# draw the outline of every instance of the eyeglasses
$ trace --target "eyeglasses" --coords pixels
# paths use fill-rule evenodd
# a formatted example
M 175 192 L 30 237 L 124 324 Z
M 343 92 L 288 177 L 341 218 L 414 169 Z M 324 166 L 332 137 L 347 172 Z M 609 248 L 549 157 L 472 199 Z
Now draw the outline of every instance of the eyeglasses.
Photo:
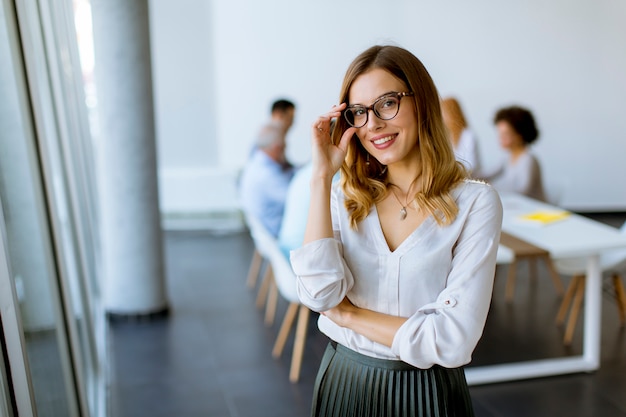
M 399 112 L 401 98 L 407 96 L 412 96 L 414 92 L 393 92 L 384 95 L 376 99 L 371 106 L 353 105 L 348 106 L 344 112 L 344 117 L 348 124 L 353 127 L 358 128 L 365 126 L 368 121 L 369 110 L 372 110 L 376 117 L 382 120 L 392 120 Z

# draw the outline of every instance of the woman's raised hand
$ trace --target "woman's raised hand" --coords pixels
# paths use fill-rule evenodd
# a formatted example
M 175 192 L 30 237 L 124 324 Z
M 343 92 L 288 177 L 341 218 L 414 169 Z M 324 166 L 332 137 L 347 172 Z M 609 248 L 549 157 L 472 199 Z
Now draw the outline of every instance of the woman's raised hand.
M 333 105 L 332 109 L 327 113 L 317 118 L 312 125 L 312 159 L 314 172 L 329 179 L 339 170 L 345 158 L 348 144 L 350 140 L 357 130 L 352 127 L 348 128 L 343 134 L 338 144 L 332 144 L 330 135 L 331 131 L 331 120 L 340 117 L 342 112 L 345 108 L 347 104 L 343 103 L 339 105 Z

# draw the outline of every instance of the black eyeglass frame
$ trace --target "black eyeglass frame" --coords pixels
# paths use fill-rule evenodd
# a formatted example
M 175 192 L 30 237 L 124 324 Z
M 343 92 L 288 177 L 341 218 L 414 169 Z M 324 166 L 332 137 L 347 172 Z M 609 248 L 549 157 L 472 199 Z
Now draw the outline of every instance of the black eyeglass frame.
M 369 111 L 371 110 L 378 119 L 385 120 L 391 120 L 396 117 L 399 112 L 402 97 L 411 96 L 415 94 L 412 92 L 391 92 L 383 95 L 376 99 L 370 106 L 356 105 L 348 105 L 343 113 L 344 118 L 349 125 L 356 128 L 360 128 L 364 126 L 368 123 L 369 119 Z M 380 115 L 376 109 L 377 104 L 381 101 L 390 97 L 394 97 L 398 99 L 398 107 L 396 112 L 392 117 L 385 118 Z M 365 110 L 365 119 L 364 123 L 358 126 L 354 125 L 349 119 L 348 112 L 353 109 L 361 109 Z

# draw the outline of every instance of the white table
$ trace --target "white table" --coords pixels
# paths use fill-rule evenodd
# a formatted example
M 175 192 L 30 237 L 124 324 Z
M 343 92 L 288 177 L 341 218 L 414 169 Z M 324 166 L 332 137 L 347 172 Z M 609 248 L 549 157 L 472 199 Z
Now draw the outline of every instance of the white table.
M 565 219 L 540 226 L 520 221 L 519 216 L 539 210 L 559 210 L 558 208 L 518 195 L 501 193 L 504 214 L 502 230 L 512 235 L 549 251 L 553 258 L 585 257 L 587 261 L 587 277 L 585 289 L 583 336 L 583 351 L 581 356 L 564 357 L 466 368 L 467 381 L 471 385 L 589 371 L 597 370 L 600 364 L 602 281 L 602 272 L 599 266 L 599 254 L 605 250 L 626 247 L 626 236 L 614 228 L 573 213 Z

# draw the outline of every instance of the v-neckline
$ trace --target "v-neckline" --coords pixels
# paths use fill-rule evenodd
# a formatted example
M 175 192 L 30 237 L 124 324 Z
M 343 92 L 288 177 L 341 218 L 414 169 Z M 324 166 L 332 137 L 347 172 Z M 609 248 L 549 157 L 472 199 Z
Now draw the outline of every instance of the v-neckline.
M 435 221 L 432 215 L 428 215 L 397 247 L 393 251 L 389 246 L 381 225 L 380 219 L 376 205 L 373 205 L 372 211 L 374 215 L 371 219 L 375 225 L 372 229 L 373 232 L 377 234 L 375 241 L 389 254 L 400 255 L 407 251 L 431 229 Z M 417 233 L 423 229 L 424 229 L 421 233 Z

